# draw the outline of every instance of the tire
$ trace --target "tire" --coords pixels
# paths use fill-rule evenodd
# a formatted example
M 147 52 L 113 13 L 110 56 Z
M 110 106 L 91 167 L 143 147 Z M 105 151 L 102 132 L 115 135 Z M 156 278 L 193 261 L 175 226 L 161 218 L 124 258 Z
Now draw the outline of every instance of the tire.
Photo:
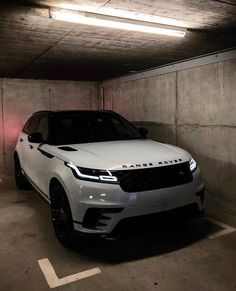
M 63 188 L 59 183 L 55 183 L 52 188 L 51 193 L 51 217 L 54 230 L 56 236 L 61 243 L 66 246 L 69 247 L 71 246 L 74 240 L 75 233 L 73 225 L 73 221 L 70 207 L 68 199 L 65 192 Z
M 19 158 L 17 155 L 15 158 L 15 182 L 18 189 L 23 190 L 28 190 L 32 188 L 31 185 L 27 179 L 22 172 L 20 163 Z

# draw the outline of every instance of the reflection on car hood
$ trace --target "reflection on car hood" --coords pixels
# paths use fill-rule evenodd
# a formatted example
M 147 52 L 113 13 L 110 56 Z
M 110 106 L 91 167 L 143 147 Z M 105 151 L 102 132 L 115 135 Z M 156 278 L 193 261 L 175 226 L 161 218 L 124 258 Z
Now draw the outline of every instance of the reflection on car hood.
M 174 146 L 161 143 L 151 140 L 143 139 L 145 140 L 136 140 L 114 141 L 90 143 L 77 144 L 65 145 L 77 150 L 75 151 L 66 151 L 58 148 L 62 146 L 53 146 L 45 145 L 44 149 L 55 156 L 67 162 L 71 162 L 77 166 L 98 169 L 107 169 L 111 170 L 143 168 L 148 167 L 155 167 L 169 165 L 187 161 L 192 157 L 184 150 Z

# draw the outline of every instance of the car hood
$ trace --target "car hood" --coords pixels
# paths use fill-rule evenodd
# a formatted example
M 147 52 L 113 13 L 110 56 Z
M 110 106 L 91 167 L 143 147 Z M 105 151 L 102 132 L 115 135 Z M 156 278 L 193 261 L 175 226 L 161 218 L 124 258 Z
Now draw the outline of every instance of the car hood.
M 75 150 L 73 151 L 68 151 L 60 149 L 63 146 L 47 146 L 47 152 L 67 162 L 71 162 L 77 166 L 89 168 L 114 170 L 153 167 L 175 164 L 187 161 L 192 157 L 184 150 L 171 145 L 161 143 L 151 140 L 145 139 L 143 140 L 137 140 L 115 141 L 102 142 L 66 145 L 65 147 L 69 147 Z

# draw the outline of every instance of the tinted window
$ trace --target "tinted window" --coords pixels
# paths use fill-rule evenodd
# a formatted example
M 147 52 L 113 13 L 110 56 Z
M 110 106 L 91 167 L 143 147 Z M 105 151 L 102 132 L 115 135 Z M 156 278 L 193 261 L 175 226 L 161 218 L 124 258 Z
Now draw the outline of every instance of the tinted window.
M 32 119 L 32 116 L 31 119 L 30 117 L 24 126 L 22 130 L 24 133 L 28 134 L 29 126 L 30 123 Z
M 53 143 L 58 145 L 65 144 L 81 143 L 96 142 L 118 140 L 144 139 L 143 137 L 133 125 L 119 115 L 106 112 L 64 112 L 62 113 L 58 113 L 54 115 L 53 126 Z
M 48 139 L 48 117 L 46 116 L 42 116 L 40 120 L 39 125 L 37 131 L 38 132 L 40 132 L 42 134 L 44 142 L 45 141 L 49 140 Z
M 29 134 L 29 135 L 33 133 L 38 132 L 39 125 L 40 119 L 42 117 L 38 116 L 34 116 L 30 121 L 28 128 L 28 130 L 27 134 Z
M 35 132 L 37 132 L 38 126 L 39 126 L 40 116 L 34 116 L 32 117 L 27 121 L 22 130 L 25 133 L 29 135 Z

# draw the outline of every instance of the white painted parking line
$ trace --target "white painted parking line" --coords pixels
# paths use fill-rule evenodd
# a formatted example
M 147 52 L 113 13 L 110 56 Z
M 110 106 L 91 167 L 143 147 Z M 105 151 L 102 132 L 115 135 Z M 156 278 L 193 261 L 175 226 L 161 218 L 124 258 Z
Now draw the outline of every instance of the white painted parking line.
M 58 278 L 58 277 L 55 272 L 53 267 L 50 262 L 47 258 L 42 259 L 38 260 L 39 265 L 41 269 L 50 288 L 54 288 L 63 285 L 76 281 L 95 275 L 101 273 L 101 270 L 98 268 L 96 268 L 77 273 L 63 278 Z
M 205 217 L 205 219 L 223 228 L 223 230 L 221 230 L 208 236 L 209 239 L 213 239 L 219 237 L 233 232 L 236 231 L 236 228 L 233 227 L 223 223 L 215 220 L 211 218 L 207 217 Z

